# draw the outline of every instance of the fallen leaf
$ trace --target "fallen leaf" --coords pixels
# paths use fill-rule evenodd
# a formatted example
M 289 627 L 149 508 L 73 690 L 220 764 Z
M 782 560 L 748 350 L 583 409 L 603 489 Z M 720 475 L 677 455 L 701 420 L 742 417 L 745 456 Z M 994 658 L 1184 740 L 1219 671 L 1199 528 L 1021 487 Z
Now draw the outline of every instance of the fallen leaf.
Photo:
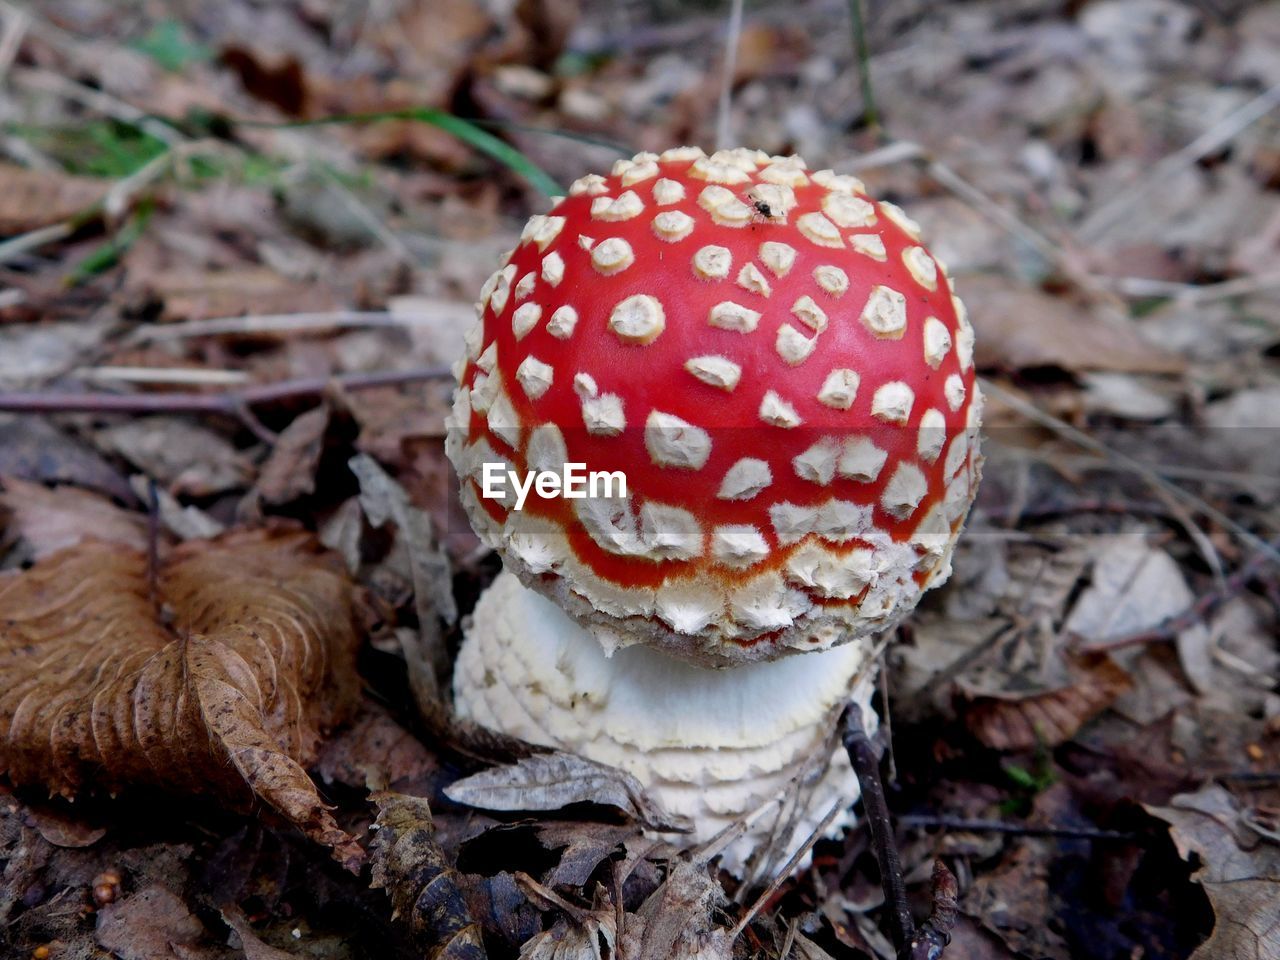
M 557 811 L 573 803 L 590 803 L 614 806 L 651 829 L 662 832 L 687 830 L 684 820 L 667 812 L 645 792 L 639 781 L 624 771 L 571 754 L 554 752 L 532 755 L 513 764 L 491 768 L 457 781 L 443 791 L 454 802 L 483 809 L 507 811 Z
M 1014 694 L 974 697 L 960 709 L 969 730 L 987 747 L 1000 751 L 1032 750 L 1040 745 L 1055 746 L 1072 738 L 1086 722 L 1096 716 L 1133 685 L 1126 671 L 1103 653 L 1074 659 L 1078 680 L 1070 686 L 1024 696 Z
M 1057 367 L 1072 373 L 1091 371 L 1176 374 L 1185 370 L 1185 360 L 1144 339 L 1132 322 L 1104 313 L 1100 308 L 1049 295 L 997 275 L 976 275 L 964 278 L 959 291 L 978 332 L 976 362 L 981 367 L 1015 371 L 1039 367 Z
M 104 197 L 111 185 L 101 180 L 51 171 L 30 170 L 8 164 L 0 164 L 0 235 L 20 234 L 47 225 L 71 219 L 85 212 Z
M 176 548 L 162 566 L 155 585 L 158 599 L 172 611 L 174 627 L 166 626 L 151 598 L 146 554 L 92 541 L 50 556 L 27 571 L 0 578 L 0 767 L 15 784 L 39 784 L 70 797 L 86 790 L 114 791 L 146 783 L 176 791 L 214 794 L 242 808 L 264 801 L 352 867 L 362 858 L 357 844 L 336 825 L 301 766 L 313 759 L 321 732 L 348 718 L 357 699 L 355 592 L 334 556 L 322 552 L 310 535 L 282 529 L 235 532 L 212 542 L 195 542 Z
M 1250 833 L 1242 824 L 1242 810 L 1229 792 L 1213 783 L 1195 793 L 1176 795 L 1167 807 L 1146 807 L 1151 814 L 1169 823 L 1171 836 L 1181 856 L 1188 861 L 1193 853 L 1202 865 L 1191 877 L 1204 887 L 1216 917 L 1212 934 L 1192 955 L 1191 960 L 1274 960 L 1280 953 L 1280 846 Z
M 98 443 L 118 453 L 140 470 L 164 485 L 175 496 L 203 497 L 248 486 L 253 474 L 253 467 L 248 458 L 217 433 L 207 428 L 178 417 L 153 416 L 135 418 L 97 431 L 94 436 Z
M 377 528 L 393 523 L 398 533 L 395 545 L 412 586 L 414 602 L 419 622 L 417 634 L 406 631 L 401 634 L 414 694 L 424 712 L 439 710 L 441 679 L 448 674 L 448 658 L 440 623 L 454 624 L 458 615 L 448 557 L 437 541 L 434 526 L 428 514 L 411 503 L 407 494 L 370 456 L 359 454 L 348 462 L 359 482 L 361 507 L 371 526 Z M 397 556 L 394 552 L 387 565 L 391 566 Z
M 134 498 L 127 482 L 117 469 L 87 445 L 56 429 L 43 419 L 29 416 L 7 417 L 0 414 L 0 475 L 16 477 L 35 482 L 74 484 L 78 487 L 96 490 L 123 502 L 132 502 Z
M 657 890 L 650 895 L 635 914 L 627 916 L 619 954 L 638 960 L 728 960 L 732 954 L 732 943 L 725 930 L 713 925 L 712 912 L 724 906 L 724 892 L 718 881 L 710 876 L 707 866 L 678 859 L 671 862 L 667 878 Z
M 42 807 L 26 804 L 26 821 L 49 843 L 58 847 L 73 849 L 91 847 L 106 835 L 108 829 L 71 816 L 56 807 Z
M 212 949 L 199 945 L 207 935 L 204 926 L 175 894 L 161 886 L 152 886 L 115 903 L 107 904 L 98 913 L 96 923 L 96 937 L 98 944 L 122 960 L 199 960 L 216 956 Z
M 140 514 L 127 512 L 96 493 L 68 486 L 51 489 L 14 478 L 0 476 L 0 516 L 7 512 L 11 518 L 6 531 L 21 537 L 30 546 L 32 558 L 38 559 L 80 542 L 87 537 L 120 544 L 135 550 L 145 550 L 147 545 L 147 519 Z
M 472 919 L 459 887 L 455 870 L 446 860 L 434 836 L 434 826 L 428 800 L 408 795 L 384 792 L 373 795 L 372 799 L 378 808 L 375 837 L 371 846 L 372 886 L 388 891 L 395 916 L 408 924 L 414 945 L 431 960 L 483 960 L 486 956 L 480 929 Z
M 281 432 L 266 462 L 262 465 L 255 489 L 265 503 L 275 505 L 286 503 L 315 491 L 315 473 L 323 448 L 324 437 L 330 419 L 327 405 L 323 404 L 298 416 Z
M 314 765 L 316 771 L 326 783 L 339 782 L 359 789 L 382 790 L 399 781 L 422 781 L 439 767 L 439 760 L 424 744 L 398 723 L 383 709 L 366 701 L 362 706 L 361 712 L 349 727 L 325 742 Z
M 1169 617 L 1182 613 L 1195 600 L 1177 564 L 1166 552 L 1149 546 L 1142 537 L 1119 535 L 1109 538 L 1100 538 L 1091 550 L 1094 555 L 1090 586 L 1082 592 L 1071 609 L 1062 629 L 1064 633 L 1095 644 L 1153 628 Z

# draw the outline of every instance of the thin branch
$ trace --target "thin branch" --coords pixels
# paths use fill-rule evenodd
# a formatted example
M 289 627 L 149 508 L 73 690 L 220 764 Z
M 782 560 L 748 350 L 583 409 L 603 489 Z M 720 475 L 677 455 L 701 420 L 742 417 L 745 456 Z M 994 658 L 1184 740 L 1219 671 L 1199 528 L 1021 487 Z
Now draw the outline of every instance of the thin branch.
M 1096 242 L 1127 215 L 1136 204 L 1146 199 L 1153 190 L 1163 187 L 1168 177 L 1183 168 L 1222 148 L 1248 127 L 1280 105 L 1280 84 L 1279 82 L 1231 113 L 1184 147 L 1160 161 L 1144 174 L 1140 182 L 1127 188 L 1092 212 L 1078 229 L 1077 234 L 1085 242 Z
M 214 414 L 241 418 L 244 410 L 257 406 L 287 400 L 321 395 L 334 387 L 350 391 L 450 378 L 453 373 L 446 367 L 431 367 L 408 370 L 302 378 L 249 387 L 242 390 L 203 394 L 173 393 L 137 394 L 30 392 L 0 392 L 0 412 L 21 413 L 39 413 Z
M 852 705 L 846 709 L 842 724 L 844 745 L 861 788 L 862 800 L 874 850 L 880 869 L 882 886 L 890 922 L 890 930 L 896 951 L 901 955 L 911 942 L 915 929 L 908 903 L 899 855 L 879 770 L 879 757 L 864 727 L 860 709 Z
M 1139 834 L 1088 827 L 1035 826 L 1023 823 L 1007 823 L 999 820 L 973 819 L 927 814 L 904 814 L 897 818 L 900 824 L 907 827 L 932 828 L 981 833 L 997 833 L 1011 835 L 1070 839 L 1113 840 L 1133 841 L 1140 839 Z
M 717 115 L 716 136 L 717 150 L 730 148 L 732 135 L 731 122 L 732 94 L 737 61 L 737 55 L 742 29 L 744 0 L 731 0 L 730 17 L 725 43 L 724 61 Z
M 1264 554 L 1273 562 L 1280 564 L 1280 549 L 1269 544 L 1201 498 L 1167 481 L 1146 465 L 1128 455 L 1112 449 L 1093 437 L 986 379 L 981 380 L 982 391 L 996 398 L 1030 420 L 1041 425 L 1081 447 L 1096 453 L 1113 462 L 1123 466 L 1142 478 L 1154 488 L 1191 507 L 1232 533 L 1256 551 Z
M 832 806 L 819 824 L 815 827 L 806 840 L 795 852 L 775 875 L 770 883 L 730 931 L 727 937 L 731 942 L 737 938 L 780 887 L 792 874 L 800 862 L 808 853 L 829 827 L 836 817 L 845 808 L 845 801 L 839 799 Z
M 303 332 L 355 327 L 408 327 L 438 322 L 442 311 L 456 310 L 459 316 L 473 317 L 473 306 L 457 301 L 438 300 L 431 303 L 433 313 L 400 311 L 358 311 L 350 310 L 303 312 L 287 314 L 254 314 L 230 317 L 222 317 L 169 324 L 153 324 L 136 328 L 126 339 L 127 344 L 135 344 L 210 336 Z

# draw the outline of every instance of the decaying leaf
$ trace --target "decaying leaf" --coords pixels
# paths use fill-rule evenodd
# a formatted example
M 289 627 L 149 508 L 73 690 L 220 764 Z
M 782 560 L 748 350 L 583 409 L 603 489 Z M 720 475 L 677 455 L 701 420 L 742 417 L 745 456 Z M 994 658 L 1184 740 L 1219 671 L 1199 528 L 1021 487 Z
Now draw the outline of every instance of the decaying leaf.
M 101 446 L 115 451 L 149 476 L 164 484 L 172 494 L 201 497 L 247 486 L 253 474 L 253 466 L 247 457 L 215 431 L 178 417 L 152 416 L 133 419 L 97 430 L 95 437 Z
M 116 903 L 107 904 L 97 916 L 96 935 L 98 944 L 122 960 L 197 960 L 214 957 L 213 951 L 200 945 L 207 935 L 202 923 L 174 893 L 164 887 L 152 886 Z
M 552 811 L 576 803 L 591 803 L 615 806 L 654 831 L 681 831 L 688 828 L 684 820 L 666 811 L 646 793 L 639 781 L 625 771 L 566 753 L 554 752 L 530 756 L 510 765 L 491 768 L 457 781 L 444 791 L 447 797 L 456 802 L 483 809 L 507 811 Z
M 1280 844 L 1258 837 L 1242 824 L 1242 810 L 1228 791 L 1213 783 L 1194 793 L 1175 796 L 1168 807 L 1146 807 L 1150 813 L 1170 824 L 1170 835 L 1184 860 L 1195 854 L 1202 866 L 1192 877 L 1203 885 L 1217 918 L 1211 936 L 1192 954 L 1192 960 L 1269 960 L 1280 955 L 1280 920 L 1276 892 L 1280 879 Z
M 213 794 L 241 808 L 264 801 L 352 867 L 363 855 L 353 840 L 337 826 L 302 767 L 313 758 L 322 731 L 348 718 L 357 698 L 355 592 L 334 556 L 323 552 L 310 535 L 281 528 L 241 532 L 176 548 L 162 566 L 155 584 L 157 597 L 173 616 L 169 627 L 152 601 L 145 554 L 93 540 L 46 558 L 28 571 L 0 578 L 0 769 L 16 784 L 39 784 L 70 797 L 86 790 L 115 791 L 143 783 L 181 792 Z
M 0 519 L 6 514 L 11 518 L 0 543 L 12 532 L 27 542 L 33 558 L 38 559 L 79 542 L 89 536 L 140 550 L 146 549 L 148 524 L 143 516 L 123 510 L 99 494 L 67 485 L 52 489 L 15 478 L 0 477 Z
M 414 943 L 430 960 L 483 960 L 486 955 L 480 929 L 472 919 L 452 868 L 434 838 L 434 825 L 427 800 L 407 795 L 385 792 L 372 795 L 379 811 L 376 823 L 377 832 L 371 847 L 372 886 L 387 890 L 396 916 L 408 924 Z
M 315 491 L 315 473 L 323 448 L 324 437 L 329 421 L 329 412 L 326 405 L 321 404 L 297 417 L 281 432 L 269 457 L 262 466 L 255 489 L 266 504 L 281 504 Z
M 983 743 L 994 750 L 1013 751 L 1034 749 L 1037 745 L 1055 746 L 1072 738 L 1084 723 L 1102 711 L 1131 686 L 1129 675 L 1106 654 L 1097 654 L 1075 658 L 1074 665 L 1078 679 L 1069 686 L 1024 696 L 1013 694 L 975 697 L 961 709 L 968 728 Z
M 396 545 L 412 586 L 419 627 L 417 635 L 404 630 L 401 634 L 412 688 L 421 710 L 429 716 L 441 709 L 440 682 L 448 672 L 448 658 L 439 621 L 454 623 L 458 615 L 447 554 L 438 543 L 430 515 L 413 505 L 405 491 L 367 454 L 359 454 L 348 463 L 360 484 L 360 505 L 370 524 L 376 528 L 392 523 L 399 533 Z
M 1098 307 L 1042 293 L 1030 287 L 995 275 L 977 275 L 966 278 L 962 294 L 978 329 L 977 363 L 981 366 L 1016 370 L 1040 367 L 1057 367 L 1073 373 L 1100 370 L 1131 373 L 1178 374 L 1186 367 L 1183 359 L 1144 339 L 1133 324 Z
M 678 859 L 671 863 L 667 879 L 644 903 L 635 914 L 627 916 L 620 954 L 635 960 L 727 960 L 732 954 L 732 942 L 726 930 L 713 924 L 712 912 L 724 905 L 724 894 L 719 882 L 711 877 L 706 865 Z
M 528 939 L 521 947 L 519 960 L 608 960 L 616 954 L 618 910 L 610 895 L 597 885 L 591 909 L 584 909 L 570 903 L 524 875 L 520 875 L 516 878 L 532 901 L 545 909 L 560 908 L 566 915 L 557 920 L 553 927 Z

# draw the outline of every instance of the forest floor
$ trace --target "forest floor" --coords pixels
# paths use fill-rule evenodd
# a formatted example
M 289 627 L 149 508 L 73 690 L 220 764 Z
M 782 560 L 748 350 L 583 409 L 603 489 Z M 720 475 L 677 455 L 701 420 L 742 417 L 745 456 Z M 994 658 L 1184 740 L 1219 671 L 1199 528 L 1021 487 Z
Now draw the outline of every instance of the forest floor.
M 0 953 L 6 958 L 340 958 L 490 955 L 548 957 L 585 957 L 624 920 L 706 933 L 731 929 L 758 894 L 642 844 L 638 811 L 597 804 L 511 815 L 483 813 L 442 796 L 458 777 L 511 757 L 451 725 L 414 663 L 426 638 L 451 655 L 476 596 L 497 572 L 453 498 L 442 426 L 476 291 L 551 189 L 638 151 L 714 142 L 728 8 L 674 0 L 320 2 L 49 0 L 0 4 L 0 688 L 0 758 Z M 919 220 L 970 309 L 987 400 L 984 482 L 947 585 L 931 594 L 889 647 L 880 706 L 892 725 L 888 794 L 916 916 L 928 913 L 935 858 L 955 873 L 960 898 L 947 958 L 1280 958 L 1280 118 L 1280 2 L 1132 0 L 866 3 L 863 61 L 844 0 L 748 5 L 737 51 L 728 139 L 856 175 Z M 816 845 L 813 867 L 780 884 L 724 956 L 892 958 L 875 859 L 862 829 Z M 281 627 L 286 650 L 322 649 L 347 675 L 315 670 L 305 655 L 280 665 L 278 714 L 249 717 L 217 650 L 188 627 L 265 596 L 254 570 L 288 584 L 295 618 Z M 91 777 L 67 765 L 75 715 L 119 725 Z M 120 686 L 140 651 L 154 653 L 142 682 Z M 261 752 L 231 769 L 227 745 Z

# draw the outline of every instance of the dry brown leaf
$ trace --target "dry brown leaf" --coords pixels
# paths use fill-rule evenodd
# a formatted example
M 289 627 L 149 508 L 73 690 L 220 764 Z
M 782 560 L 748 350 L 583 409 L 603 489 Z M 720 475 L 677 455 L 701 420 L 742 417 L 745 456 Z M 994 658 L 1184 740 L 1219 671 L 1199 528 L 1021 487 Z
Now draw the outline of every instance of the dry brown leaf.
M 1040 367 L 1058 367 L 1070 372 L 1103 371 L 1163 374 L 1178 374 L 1185 369 L 1185 360 L 1144 339 L 1132 323 L 1105 315 L 1099 308 L 1044 293 L 995 275 L 977 275 L 965 278 L 960 291 L 978 332 L 976 360 L 981 367 L 1017 370 Z
M 1148 812 L 1170 824 L 1170 834 L 1182 858 L 1196 854 L 1202 867 L 1191 877 L 1203 885 L 1216 917 L 1212 934 L 1193 954 L 1191 960 L 1270 960 L 1280 955 L 1280 845 L 1257 837 L 1242 825 L 1242 810 L 1229 792 L 1214 783 L 1195 793 L 1175 796 L 1168 807 L 1147 807 Z
M 627 916 L 618 954 L 640 960 L 728 960 L 732 955 L 732 943 L 726 931 L 713 923 L 712 914 L 725 905 L 724 892 L 718 881 L 711 876 L 706 865 L 679 859 L 671 862 L 667 879 L 642 905 L 636 913 Z
M 58 172 L 29 170 L 7 164 L 0 164 L 0 235 L 19 234 L 47 225 L 70 219 L 84 212 L 104 197 L 110 185 L 102 180 L 73 176 Z
M 206 937 L 206 930 L 200 921 L 174 893 L 160 886 L 152 886 L 118 902 L 105 905 L 98 914 L 96 924 L 96 937 L 98 944 L 122 960 L 200 960 L 215 957 L 214 950 L 200 944 Z
M 371 849 L 373 887 L 387 890 L 396 916 L 408 924 L 414 942 L 430 960 L 483 960 L 486 956 L 480 929 L 472 919 L 458 884 L 455 870 L 449 864 L 434 837 L 434 826 L 428 802 L 422 798 L 393 793 L 378 793 L 372 798 L 378 807 L 377 830 Z
M 176 548 L 163 565 L 157 581 L 157 596 L 172 613 L 173 629 L 161 621 L 150 597 L 145 554 L 92 540 L 54 555 L 25 572 L 0 578 L 0 768 L 16 784 L 40 784 L 70 797 L 88 789 L 114 791 L 143 783 L 177 791 L 213 794 L 241 807 L 264 801 L 352 867 L 362 858 L 361 850 L 331 817 L 302 766 L 314 757 L 321 732 L 349 717 L 357 700 L 355 591 L 337 561 L 304 532 L 271 529 L 240 532 Z
M 147 543 L 147 521 L 143 516 L 123 510 L 96 493 L 68 486 L 51 489 L 14 478 L 0 476 L 0 521 L 9 516 L 0 541 L 19 535 L 30 546 L 32 558 L 38 559 L 80 542 L 87 537 L 116 543 L 138 550 L 145 550 Z
M 265 503 L 276 505 L 286 503 L 315 490 L 315 473 L 323 448 L 324 437 L 329 423 L 328 405 L 321 404 L 295 418 L 280 434 L 266 462 L 262 465 L 257 482 L 257 491 Z
M 969 701 L 961 710 L 968 728 L 984 745 L 999 751 L 1031 750 L 1041 745 L 1055 746 L 1072 738 L 1081 726 L 1108 706 L 1132 685 L 1129 675 L 1105 653 L 1078 658 L 1073 664 L 1080 679 L 1070 686 L 1030 695 L 980 696 Z

